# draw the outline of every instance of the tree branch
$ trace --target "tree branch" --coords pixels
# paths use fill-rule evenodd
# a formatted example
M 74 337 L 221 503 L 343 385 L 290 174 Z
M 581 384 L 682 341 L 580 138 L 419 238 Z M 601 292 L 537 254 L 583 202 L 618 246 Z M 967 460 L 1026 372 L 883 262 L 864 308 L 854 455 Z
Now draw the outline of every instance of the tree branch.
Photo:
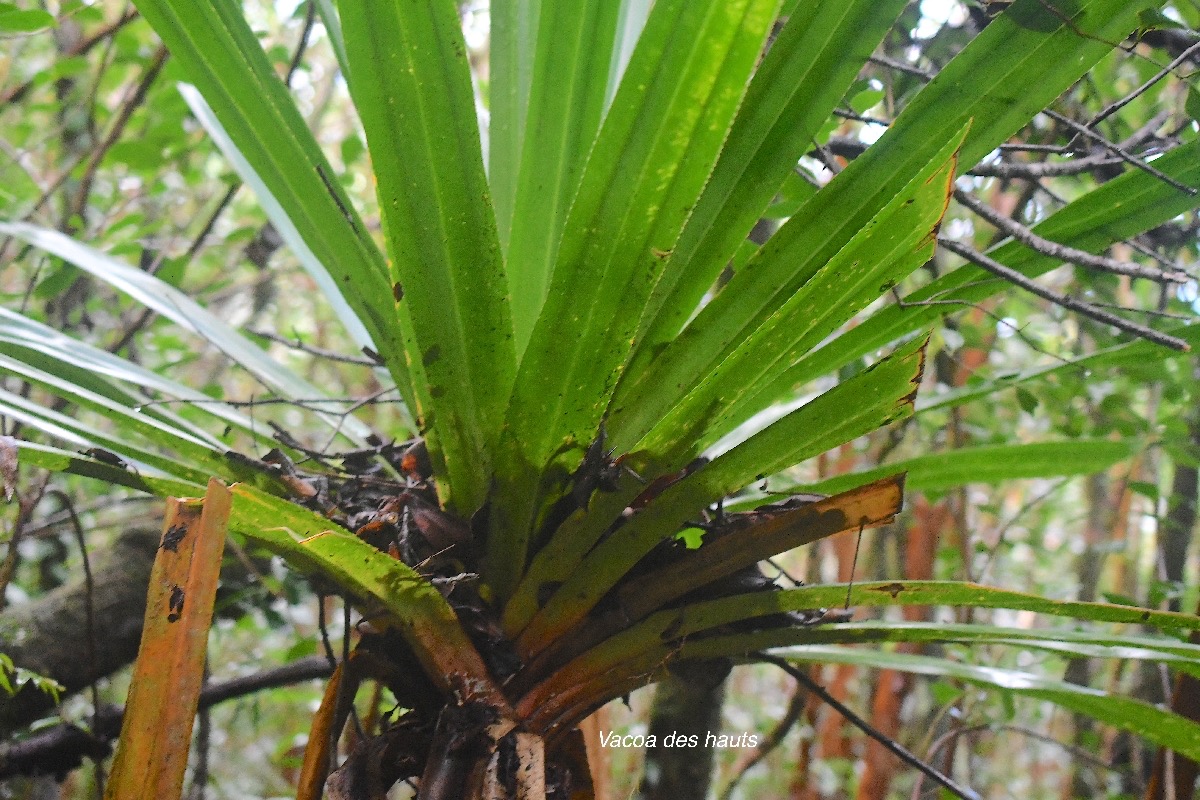
M 999 262 L 952 239 L 938 236 L 938 244 L 985 270 L 1014 284 L 1049 302 L 1137 336 L 1181 352 L 1190 352 L 1190 345 L 1183 340 L 1130 321 L 1102 310 L 1087 302 L 1046 289 L 1019 272 Z
M 53 774 L 60 776 L 81 765 L 83 758 L 101 759 L 109 755 L 111 742 L 119 735 L 125 709 L 108 706 L 96 710 L 94 728 L 90 733 L 73 724 L 63 723 L 41 731 L 21 741 L 0 747 L 0 780 L 20 775 Z M 199 709 L 207 709 L 219 703 L 258 692 L 329 676 L 333 670 L 323 656 L 311 656 L 275 668 L 209 685 L 200 694 Z
M 958 202 L 1015 240 L 1040 253 L 1059 260 L 1112 273 L 1163 282 L 1186 283 L 1191 277 L 1180 270 L 1167 271 L 1096 255 L 1043 238 L 1027 227 L 999 213 L 964 190 L 955 187 L 954 197 Z

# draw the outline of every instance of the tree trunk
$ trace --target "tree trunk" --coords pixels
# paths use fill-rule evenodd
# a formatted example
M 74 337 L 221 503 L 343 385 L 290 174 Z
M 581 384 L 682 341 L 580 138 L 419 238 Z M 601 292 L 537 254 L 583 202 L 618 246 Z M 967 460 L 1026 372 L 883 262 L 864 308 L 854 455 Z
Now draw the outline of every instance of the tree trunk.
M 646 751 L 644 772 L 637 796 L 643 800 L 674 800 L 678 798 L 705 798 L 708 794 L 713 771 L 714 749 L 706 745 L 707 733 L 720 734 L 721 714 L 729 665 L 723 661 L 700 665 L 688 665 L 685 673 L 673 675 L 657 685 L 648 734 L 655 736 L 656 746 Z M 667 746 L 667 736 L 696 736 L 697 746 Z
M 92 628 L 89 632 L 87 587 L 83 579 L 66 585 L 32 603 L 11 607 L 0 614 L 0 650 L 12 658 L 15 665 L 57 680 L 71 694 L 125 666 L 136 657 L 141 635 L 150 570 L 159 540 L 159 531 L 135 527 L 122 533 L 93 569 Z M 52 697 L 27 684 L 11 698 L 0 692 L 0 736 L 7 736 L 46 714 L 55 706 Z

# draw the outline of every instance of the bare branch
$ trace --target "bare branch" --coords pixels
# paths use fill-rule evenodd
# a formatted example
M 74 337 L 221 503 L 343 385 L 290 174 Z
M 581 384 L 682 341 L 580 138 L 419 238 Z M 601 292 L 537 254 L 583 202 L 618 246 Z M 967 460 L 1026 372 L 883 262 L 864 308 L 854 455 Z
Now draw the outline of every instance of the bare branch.
M 970 262 L 1050 302 L 1126 332 L 1181 352 L 1188 352 L 1191 348 L 1184 340 L 1160 332 L 1109 313 L 1087 302 L 1046 289 L 1019 272 L 987 256 L 952 239 L 938 236 L 938 244 Z
M 1096 255 L 1043 238 L 1027 227 L 996 211 L 964 190 L 955 187 L 954 198 L 961 204 L 1022 244 L 1040 253 L 1059 260 L 1112 273 L 1163 282 L 1186 283 L 1191 277 L 1180 271 L 1167 271 Z
M 892 59 L 881 54 L 876 54 L 869 57 L 870 62 L 892 69 L 922 78 L 926 80 L 932 80 L 937 74 L 935 73 L 907 63 Z
M 1196 196 L 1200 191 L 1177 180 L 1155 168 L 1142 159 L 1130 153 L 1119 145 L 1113 143 L 1096 133 L 1086 126 L 1062 114 L 1046 108 L 1042 113 L 1067 126 L 1084 137 L 1098 143 L 1103 147 L 1123 160 L 1157 178 L 1165 183 L 1190 196 Z
M 1093 128 L 1100 122 L 1107 118 L 1150 89 L 1155 84 L 1165 77 L 1194 54 L 1200 53 L 1200 41 L 1191 46 L 1143 84 L 1121 99 L 1111 104 L 1104 109 L 1087 124 L 1087 128 Z
M 95 730 L 88 732 L 72 724 L 64 723 L 42 730 L 19 742 L 0 747 L 0 779 L 21 775 L 51 772 L 63 774 L 81 763 L 83 757 L 102 758 L 108 754 L 110 741 L 119 736 L 124 710 L 109 705 L 96 714 Z M 199 708 L 206 709 L 224 701 L 271 689 L 329 676 L 333 670 L 323 656 L 311 656 L 272 669 L 206 686 L 201 694 Z
M 270 331 L 251 328 L 250 333 L 317 357 L 338 362 L 371 367 L 378 366 L 374 360 L 361 357 L 349 356 L 334 351 L 316 347 L 302 342 L 299 337 L 291 338 Z

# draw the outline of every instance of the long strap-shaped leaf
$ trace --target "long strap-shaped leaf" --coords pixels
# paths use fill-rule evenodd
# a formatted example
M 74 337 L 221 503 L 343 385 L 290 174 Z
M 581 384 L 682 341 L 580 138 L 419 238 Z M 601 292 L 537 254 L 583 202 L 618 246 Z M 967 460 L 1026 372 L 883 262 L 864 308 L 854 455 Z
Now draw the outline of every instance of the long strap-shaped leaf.
M 512 223 L 523 144 L 540 16 L 541 0 L 493 0 L 490 4 L 489 100 L 488 175 L 491 188 L 499 237 L 503 249 L 507 248 Z
M 120 408 L 133 410 L 146 419 L 152 419 L 175 429 L 191 439 L 223 452 L 230 447 L 208 431 L 164 406 L 145 403 L 145 396 L 137 396 L 104 375 L 90 369 L 69 355 L 46 352 L 40 348 L 22 343 L 13 343 L 0 332 L 0 342 L 8 346 L 4 350 L 11 361 L 53 376 L 60 381 L 62 386 L 82 389 L 109 400 Z
M 72 364 L 96 376 L 118 381 L 130 386 L 183 401 L 193 401 L 196 409 L 203 414 L 210 415 L 223 424 L 235 427 L 256 441 L 276 446 L 269 436 L 259 431 L 252 421 L 227 404 L 215 400 L 199 391 L 164 377 L 150 370 L 86 343 L 72 338 L 50 327 L 4 308 L 0 308 L 0 341 L 9 345 L 38 351 L 63 364 Z M 143 409 L 143 413 L 153 413 L 151 409 Z
M 209 341 L 225 355 L 246 369 L 265 384 L 286 397 L 317 398 L 323 393 L 269 357 L 263 350 L 226 324 L 183 292 L 157 278 L 53 230 L 24 223 L 0 223 L 0 233 L 16 236 L 71 263 L 128 295 L 149 308 Z M 353 441 L 360 442 L 372 433 L 370 428 L 354 417 L 335 418 L 326 416 L 330 425 L 345 432 Z
M 501 451 L 510 471 L 499 475 L 492 510 L 493 530 L 505 533 L 490 538 L 487 579 L 503 598 L 524 569 L 527 540 L 546 466 L 566 448 L 576 463 L 593 437 L 638 326 L 638 316 L 692 207 L 710 173 L 778 7 L 777 0 L 660 0 L 655 5 L 594 146 L 564 230 L 549 293 L 523 358 L 507 419 L 510 433 Z
M 1121 0 L 1087 0 L 1073 4 L 1074 14 L 1065 19 L 1043 0 L 1018 0 L 1007 12 L 991 22 L 903 111 L 884 136 L 801 208 L 686 328 L 680 339 L 700 360 L 688 376 L 664 378 L 655 359 L 643 373 L 668 387 L 694 385 L 694 376 L 706 375 L 791 296 L 900 190 L 943 144 L 969 123 L 970 128 L 959 158 L 970 165 L 1005 140 L 1113 48 L 1107 43 L 1120 40 L 1138 25 L 1138 11 L 1157 4 L 1148 0 L 1132 3 Z M 612 431 L 619 452 L 633 444 L 631 432 Z M 614 398 L 614 406 L 624 405 L 625 396 Z M 890 287 L 880 284 L 879 295 Z
M 60 439 L 66 431 L 70 441 L 84 440 L 87 444 L 100 444 L 116 453 L 163 470 L 171 475 L 193 481 L 204 481 L 205 472 L 229 479 L 249 481 L 276 494 L 287 494 L 287 489 L 264 465 L 260 468 L 228 451 L 167 422 L 138 412 L 132 408 L 56 375 L 4 356 L 0 356 L 0 370 L 8 371 L 71 402 L 105 417 L 117 433 L 107 435 L 94 427 L 39 406 L 19 396 L 0 389 L 0 406 L 11 410 L 14 416 Z M 141 442 L 149 442 L 158 448 L 174 450 L 181 458 L 173 460 L 143 447 Z
M 913 605 L 940 605 L 1014 609 L 1095 621 L 1154 625 L 1165 628 L 1200 629 L 1200 616 L 1100 603 L 1065 601 L 969 583 L 942 581 L 894 581 L 848 585 L 835 584 L 731 596 L 655 613 L 639 624 L 611 638 L 580 656 L 523 696 L 517 704 L 518 712 L 536 712 L 528 721 L 535 730 L 549 724 L 589 695 L 605 694 L 607 700 L 616 697 L 606 687 L 620 688 L 627 675 L 643 675 L 673 657 L 735 656 L 747 652 L 752 644 L 767 646 L 800 641 L 806 630 L 795 628 L 701 639 L 693 637 L 737 622 L 786 612 L 838 607 L 847 602 L 860 606 Z
M 870 470 L 839 476 L 806 488 L 810 491 L 837 493 L 900 471 L 907 473 L 907 489 L 932 492 L 943 491 L 969 483 L 993 483 L 1016 479 L 1088 474 L 1100 472 L 1133 455 L 1133 442 L 1098 439 L 1082 439 L 1007 445 L 994 445 L 954 449 L 895 462 Z
M 835 107 L 905 5 L 904 0 L 858 0 L 835 3 L 805 0 L 794 7 L 754 76 L 712 176 L 674 248 L 666 274 L 655 289 L 643 321 L 648 330 L 626 375 L 636 375 L 660 344 L 670 340 L 679 331 L 761 215 Z
M 1184 717 L 1159 708 L 1145 701 L 1065 681 L 1051 679 L 1036 673 L 959 663 L 946 659 L 902 653 L 886 653 L 825 646 L 803 646 L 786 650 L 783 654 L 789 660 L 805 664 L 852 664 L 862 668 L 889 669 L 937 678 L 961 681 L 1047 702 L 1135 734 L 1192 759 L 1200 759 L 1200 725 Z
M 1079 198 L 1033 228 L 1038 235 L 1088 252 L 1100 252 L 1114 243 L 1153 228 L 1200 204 L 1200 197 L 1191 196 L 1138 169 L 1123 175 Z M 865 322 L 796 363 L 762 393 L 768 398 L 781 397 L 795 385 L 834 370 L 930 323 L 945 313 L 948 306 L 923 304 L 927 300 L 974 303 L 1003 290 L 1008 284 L 977 268 L 963 267 L 943 276 L 905 298 L 906 307 L 891 306 L 870 317 Z M 1154 161 L 1155 168 L 1193 188 L 1200 189 L 1200 140 L 1191 140 Z M 988 251 L 991 257 L 1033 278 L 1061 265 L 1061 261 L 1039 254 L 1014 241 Z
M 578 187 L 588 153 L 600 125 L 620 4 L 611 0 L 579 0 L 575 2 L 543 2 L 526 119 L 507 261 L 518 353 L 525 349 L 548 285 L 568 207 Z
M 83 455 L 51 446 L 27 441 L 18 441 L 18 461 L 57 472 L 101 480 L 106 486 L 123 485 L 161 498 L 188 496 L 196 494 L 203 489 L 203 483 L 193 483 L 135 473 L 120 466 L 99 461 Z M 0 394 L 0 408 L 7 417 L 9 413 Z
M 1063 654 L 1069 657 L 1117 658 L 1144 661 L 1158 661 L 1190 674 L 1200 674 L 1200 646 L 1170 637 L 1135 636 L 1124 633 L 1065 629 L 1061 626 L 1030 628 L 1016 628 L 974 623 L 918 622 L 869 620 L 860 622 L 838 623 L 809 627 L 802 637 L 779 629 L 750 634 L 745 641 L 749 649 L 756 650 L 793 644 L 844 644 L 953 642 L 969 645 L 1009 645 Z
M 343 0 L 338 6 L 349 49 L 351 91 L 365 128 L 375 170 L 380 207 L 384 215 L 396 304 L 410 313 L 416 349 L 412 355 L 422 363 L 426 384 L 416 386 L 417 411 L 432 455 L 444 463 L 445 501 L 466 514 L 481 506 L 490 481 L 491 446 L 499 432 L 515 369 L 515 354 L 504 270 L 484 170 L 465 46 L 455 5 L 447 0 L 414 3 L 397 0 Z
M 548 561 L 529 573 L 540 577 L 536 586 L 530 580 L 524 591 L 537 591 L 544 580 L 552 581 L 566 571 L 565 581 L 520 635 L 517 646 L 527 655 L 544 648 L 550 641 L 581 620 L 599 601 L 644 555 L 707 505 L 739 489 L 762 475 L 769 475 L 912 413 L 912 401 L 924 367 L 923 341 L 911 344 L 780 420 L 667 489 L 652 504 L 600 543 L 580 562 L 576 559 L 559 566 Z M 515 627 L 519 620 L 505 620 Z
M 61 442 L 80 448 L 100 447 L 126 461 L 153 469 L 196 485 L 202 485 L 208 476 L 204 470 L 194 467 L 191 463 L 166 457 L 140 443 L 132 443 L 124 431 L 119 434 L 106 433 L 9 391 L 0 388 L 0 413 L 31 427 Z M 115 470 L 124 472 L 126 468 L 119 464 L 112 464 Z
M 199 466 L 196 471 L 201 473 L 205 467 L 213 472 L 224 462 L 224 451 L 165 422 L 136 412 L 130 408 L 103 395 L 80 386 L 51 373 L 39 369 L 4 355 L 0 355 L 0 371 L 15 375 L 68 401 L 105 417 L 120 436 L 133 435 L 144 441 L 152 442 L 174 450 L 184 459 Z M 44 413 L 62 417 L 51 409 L 43 409 Z M 80 422 L 81 430 L 88 429 Z M 195 474 L 186 477 L 194 480 Z
M 682 394 L 674 388 L 694 379 L 696 366 L 709 367 L 711 354 L 695 347 L 693 339 L 686 334 L 673 342 L 640 383 L 644 389 L 610 411 L 610 421 L 618 448 L 631 441 L 631 447 L 662 455 L 684 448 L 703 449 L 733 427 L 726 420 L 731 409 L 772 375 L 787 366 L 877 297 L 882 287 L 893 285 L 932 257 L 936 234 L 952 192 L 957 151 L 966 130 L 961 131 L 944 146 L 879 213 L 867 222 L 839 252 L 817 270 L 813 276 L 741 342 L 690 391 Z M 704 418 L 704 429 L 696 431 L 694 422 Z
M 539 681 L 585 651 L 681 597 L 703 595 L 711 584 L 781 553 L 842 532 L 889 524 L 901 510 L 904 478 L 898 475 L 831 497 L 791 509 L 762 512 L 757 516 L 747 516 L 718 534 L 708 534 L 699 549 L 680 552 L 667 565 L 649 569 L 625 580 L 609 597 L 609 611 L 596 615 L 555 641 L 525 666 L 511 685 L 515 693 Z M 724 593 L 714 588 L 712 594 Z
M 288 215 L 317 259 L 333 277 L 349 306 L 357 312 L 409 404 L 413 401 L 400 330 L 396 324 L 385 260 L 339 184 L 330 166 L 243 15 L 241 4 L 230 2 L 193 2 L 189 0 L 140 0 L 136 4 L 219 119 L 228 136 Z

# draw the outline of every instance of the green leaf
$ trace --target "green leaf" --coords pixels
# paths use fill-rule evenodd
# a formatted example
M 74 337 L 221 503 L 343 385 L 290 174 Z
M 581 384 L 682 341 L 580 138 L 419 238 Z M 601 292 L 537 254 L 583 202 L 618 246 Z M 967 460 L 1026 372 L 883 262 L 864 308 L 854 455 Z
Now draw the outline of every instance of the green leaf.
M 750 634 L 743 641 L 747 649 L 760 649 L 791 644 L 949 643 L 969 645 L 1005 645 L 1021 650 L 1031 649 L 1060 654 L 1064 657 L 1110 658 L 1157 662 L 1187 673 L 1200 675 L 1200 646 L 1166 637 L 1156 638 L 1052 627 L 1028 629 L 979 624 L 963 624 L 940 622 L 910 622 L 864 621 L 813 626 L 803 631 L 789 632 L 779 629 Z
M 498 475 L 490 518 L 492 530 L 505 533 L 490 537 L 485 579 L 503 600 L 524 570 L 527 540 L 544 487 L 543 475 L 557 457 L 576 464 L 594 435 L 638 326 L 637 310 L 642 308 L 695 201 L 710 174 L 778 7 L 778 0 L 660 0 L 654 6 L 590 156 L 563 234 L 549 292 L 521 364 L 507 418 L 508 432 L 500 451 L 506 471 Z
M 182 497 L 203 495 L 204 482 L 184 481 L 138 473 L 76 453 L 40 443 L 18 440 L 18 461 L 56 472 L 75 475 L 99 480 L 108 486 L 124 486 L 159 497 Z M 9 411 L 4 402 L 5 396 L 0 393 L 0 406 L 7 415 Z M 89 442 L 79 441 L 85 445 Z
M 946 304 L 974 304 L 1009 287 L 1008 283 L 974 267 L 961 267 L 905 297 L 905 307 L 891 306 L 880 311 L 862 323 L 806 357 L 781 374 L 763 394 L 768 397 L 785 395 L 792 387 L 839 368 L 860 357 L 885 346 L 940 318 L 946 311 Z M 1162 224 L 1200 204 L 1200 197 L 1188 195 L 1141 170 L 1134 170 L 1106 183 L 1071 203 L 1032 229 L 1041 237 L 1093 253 L 1101 252 L 1112 244 Z M 1200 189 L 1200 139 L 1189 141 L 1155 160 L 1154 168 L 1189 186 Z M 1034 278 L 1061 265 L 1061 261 L 1035 252 L 1013 241 L 989 250 L 990 257 Z M 1170 353 L 1148 343 L 1130 343 L 1157 358 L 1170 357 Z M 1175 335 L 1200 336 L 1176 328 Z M 936 298 L 937 305 L 924 302 Z
M 965 131 L 959 131 L 913 179 L 827 262 L 817 266 L 811 278 L 790 297 L 771 313 L 754 319 L 706 312 L 713 307 L 728 308 L 720 294 L 686 333 L 671 344 L 641 378 L 639 386 L 610 410 L 610 423 L 618 452 L 640 448 L 658 454 L 702 450 L 763 407 L 746 402 L 768 378 L 800 357 L 832 331 L 932 256 L 936 232 L 951 195 L 957 151 Z M 719 359 L 713 359 L 723 345 L 726 353 Z M 704 420 L 704 428 L 696 428 L 696 420 Z M 681 386 L 687 393 L 670 391 Z
M 68 261 L 186 329 L 208 340 L 224 354 L 284 396 L 309 399 L 321 397 L 321 392 L 272 359 L 262 350 L 209 312 L 185 294 L 158 279 L 53 230 L 23 223 L 0 223 L 0 233 L 16 236 L 33 245 Z M 322 416 L 329 425 L 360 445 L 371 433 L 369 427 L 353 417 Z M 331 412 L 338 408 L 331 404 Z
M 444 462 L 445 503 L 468 515 L 481 505 L 491 480 L 491 446 L 499 433 L 515 370 L 515 352 L 503 264 L 484 172 L 465 45 L 455 5 L 442 2 L 417 7 L 394 0 L 342 0 L 339 8 L 346 37 L 356 45 L 348 49 L 351 70 L 350 88 L 364 125 L 376 175 L 379 200 L 384 217 L 397 303 L 412 315 L 413 357 L 421 362 L 426 383 L 417 385 L 417 411 L 432 457 Z
M 615 697 L 628 688 L 644 683 L 647 675 L 662 675 L 665 662 L 674 658 L 697 659 L 736 656 L 758 649 L 803 641 L 809 636 L 837 635 L 838 625 L 820 629 L 797 627 L 762 630 L 750 633 L 700 636 L 736 622 L 788 612 L 841 606 L 845 603 L 862 606 L 904 605 L 909 606 L 940 605 L 1014 609 L 1097 621 L 1155 625 L 1167 628 L 1200 629 L 1200 616 L 1075 601 L 1063 601 L 963 582 L 907 581 L 857 584 L 833 584 L 731 596 L 658 612 L 573 659 L 518 702 L 518 709 L 531 711 L 532 726 L 570 711 L 571 693 L 557 687 L 585 686 L 592 696 Z M 884 654 L 873 652 L 861 655 L 879 665 Z M 1095 691 L 1080 687 L 1082 693 Z M 1044 680 L 1032 675 L 1035 682 Z
M 31 33 L 47 28 L 56 26 L 56 21 L 53 15 L 43 10 L 38 9 L 22 10 L 8 4 L 1 4 L 0 9 L 0 32 L 9 33 Z
M 0 371 L 15 375 L 79 406 L 95 412 L 116 428 L 122 438 L 131 435 L 166 448 L 172 448 L 187 462 L 212 469 L 221 469 L 224 465 L 223 451 L 216 448 L 210 443 L 147 415 L 143 415 L 100 394 L 7 356 L 0 355 Z M 25 409 L 24 414 L 35 413 L 41 418 L 53 421 L 90 439 L 96 439 L 98 432 L 93 427 L 71 420 L 64 425 L 67 418 L 49 409 L 39 409 L 25 402 L 15 403 L 16 395 L 4 392 L 9 403 Z M 187 475 L 181 474 L 182 463 L 157 458 L 146 463 L 195 481 L 203 475 L 204 470 L 187 468 Z M 114 440 L 110 438 L 105 447 L 113 446 Z M 122 444 L 116 444 L 117 451 L 121 452 Z
M 145 394 L 155 392 L 163 396 L 183 401 L 224 424 L 238 429 L 256 441 L 273 446 L 277 444 L 249 419 L 230 406 L 182 384 L 175 382 L 145 368 L 59 332 L 47 326 L 0 307 L 0 342 L 5 342 L 11 347 L 36 351 L 65 365 L 73 365 L 84 373 L 104 379 L 118 381 Z M 155 415 L 157 407 L 150 406 L 140 409 L 141 413 Z M 220 443 L 209 440 L 215 447 Z
M 744 654 L 748 651 L 803 641 L 807 635 L 827 636 L 812 629 L 794 627 L 704 638 L 698 635 L 740 621 L 787 612 L 839 607 L 846 603 L 859 606 L 924 606 L 937 605 L 1012 609 L 1095 621 L 1152 625 L 1170 629 L 1200 629 L 1200 616 L 1081 601 L 1059 601 L 1045 597 L 963 582 L 941 581 L 899 581 L 855 584 L 829 584 L 769 592 L 757 592 L 698 602 L 681 608 L 657 612 L 574 659 L 555 676 L 556 683 L 570 685 L 605 675 L 608 682 L 619 682 L 621 671 L 632 675 L 660 664 L 668 656 L 703 658 Z M 835 635 L 840 626 L 818 629 Z
M 746 269 L 736 275 L 714 300 L 704 307 L 680 337 L 714 335 L 727 319 L 744 320 L 752 330 L 792 295 L 868 221 L 897 194 L 952 136 L 970 124 L 959 158 L 962 164 L 973 164 L 1009 137 L 1083 74 L 1136 26 L 1136 12 L 1153 4 L 1148 0 L 1129 4 L 1123 0 L 1080 0 L 1074 19 L 1064 21 L 1045 9 L 1041 0 L 1017 0 L 1010 12 L 992 21 L 913 99 L 881 138 L 839 174 L 776 233 Z M 791 393 L 794 388 L 821 373 L 801 370 L 799 363 L 786 370 L 745 404 L 747 409 L 760 409 Z M 718 363 L 741 337 L 732 332 L 706 346 L 713 363 Z M 929 318 L 936 318 L 944 309 L 939 307 Z
M 703 602 L 689 607 L 678 634 L 683 636 L 732 621 L 783 611 L 841 606 L 848 601 L 851 606 L 941 606 L 1009 609 L 1100 622 L 1147 625 L 1167 629 L 1200 630 L 1200 616 L 1104 603 L 1062 600 L 971 583 L 951 581 L 893 581 L 856 583 L 851 588 L 844 584 L 832 584 L 800 588 Z
M 858 0 L 833 3 L 804 0 L 787 12 L 787 19 L 752 80 L 714 171 L 671 254 L 672 266 L 656 287 L 645 316 L 646 335 L 629 368 L 629 377 L 636 377 L 657 347 L 670 340 L 687 321 L 739 245 L 744 240 L 802 154 L 808 150 L 815 135 L 905 5 L 901 0 Z
M 507 249 L 508 277 L 512 298 L 517 353 L 526 347 L 543 300 L 558 251 L 558 244 L 571 200 L 575 195 L 591 145 L 600 126 L 620 6 L 616 1 L 542 3 L 534 58 L 510 238 Z
M 178 63 L 207 102 L 235 146 L 278 201 L 315 256 L 343 290 L 343 296 L 365 326 L 410 408 L 413 400 L 400 328 L 395 324 L 395 309 L 386 265 L 379 250 L 335 177 L 329 164 L 244 17 L 241 5 L 234 3 L 195 3 L 184 0 L 138 0 L 137 7 L 169 49 L 174 63 Z
M 874 469 L 839 476 L 804 488 L 810 491 L 832 494 L 899 472 L 907 472 L 906 487 L 911 490 L 938 492 L 971 483 L 997 483 L 1010 480 L 1089 474 L 1103 471 L 1133 455 L 1134 443 L 1117 441 L 1076 439 L 1062 441 L 960 448 L 890 463 Z
M 522 593 L 535 596 L 543 583 L 564 582 L 522 633 L 520 643 L 530 649 L 549 641 L 577 623 L 646 553 L 708 505 L 753 481 L 818 454 L 911 413 L 912 398 L 923 370 L 923 342 L 905 348 L 791 413 L 664 490 L 654 502 L 600 542 L 608 526 L 573 531 L 567 528 L 536 558 Z M 515 629 L 523 614 L 505 621 Z
M 541 0 L 493 0 L 490 5 L 491 27 L 489 86 L 488 176 L 492 192 L 499 238 L 503 249 L 507 250 L 513 217 L 531 86 L 534 59 L 537 47 Z
M 1145 702 L 1068 682 L 1049 679 L 1027 672 L 957 663 L 949 660 L 917 655 L 858 650 L 814 645 L 786 649 L 779 654 L 798 663 L 848 664 L 877 669 L 889 669 L 939 678 L 950 678 L 1048 702 L 1133 733 L 1182 755 L 1194 759 L 1200 758 L 1200 724 Z

